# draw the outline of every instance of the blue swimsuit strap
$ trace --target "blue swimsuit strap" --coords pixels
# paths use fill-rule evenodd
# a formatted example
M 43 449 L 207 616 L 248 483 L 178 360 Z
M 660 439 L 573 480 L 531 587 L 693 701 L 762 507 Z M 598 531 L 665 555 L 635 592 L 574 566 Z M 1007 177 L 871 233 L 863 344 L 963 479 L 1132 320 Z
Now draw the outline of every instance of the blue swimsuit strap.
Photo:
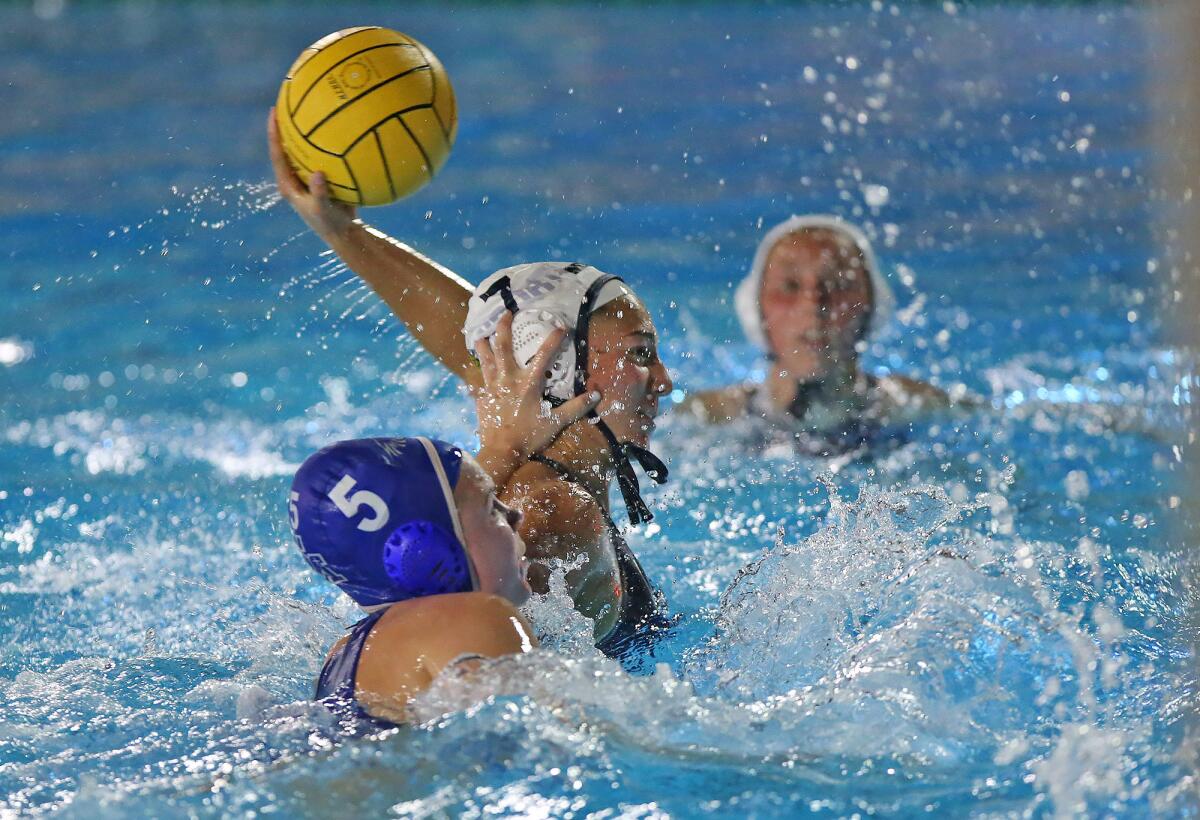
M 363 648 L 373 628 L 387 610 L 383 609 L 369 615 L 352 626 L 348 640 L 328 658 L 319 676 L 314 699 L 321 701 L 337 711 L 349 711 L 352 718 L 379 728 L 385 728 L 398 725 L 370 715 L 355 698 L 357 671 Z

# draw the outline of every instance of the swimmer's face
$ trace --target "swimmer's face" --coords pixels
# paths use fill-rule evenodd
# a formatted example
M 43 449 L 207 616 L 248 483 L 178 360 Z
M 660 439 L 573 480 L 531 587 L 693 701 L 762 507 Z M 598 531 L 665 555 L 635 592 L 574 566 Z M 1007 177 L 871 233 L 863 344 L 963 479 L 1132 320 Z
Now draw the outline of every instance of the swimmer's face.
M 496 496 L 495 487 L 491 479 L 473 459 L 468 456 L 463 459 L 454 493 L 467 549 L 477 573 L 480 591 L 498 595 L 519 607 L 529 599 L 531 590 L 526 578 L 528 564 L 525 559 L 525 544 L 515 529 L 521 520 L 521 513 L 504 505 Z
M 605 305 L 592 316 L 589 329 L 588 388 L 601 390 L 602 399 L 596 410 L 610 427 L 618 440 L 632 442 L 645 447 L 654 429 L 661 397 L 673 389 L 671 377 L 658 356 L 656 330 L 646 308 L 633 296 L 624 296 Z
M 862 336 L 871 313 L 872 289 L 861 251 L 830 230 L 808 230 L 785 236 L 770 250 L 764 270 L 761 295 L 761 303 L 768 340 L 779 367 L 798 379 L 822 378 L 838 364 L 854 360 L 856 344 Z

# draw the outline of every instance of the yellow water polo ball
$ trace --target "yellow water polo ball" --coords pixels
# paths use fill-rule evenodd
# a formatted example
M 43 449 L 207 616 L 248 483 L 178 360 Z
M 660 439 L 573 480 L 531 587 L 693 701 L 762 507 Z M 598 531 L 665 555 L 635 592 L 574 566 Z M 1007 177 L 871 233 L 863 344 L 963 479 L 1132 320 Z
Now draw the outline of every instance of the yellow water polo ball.
M 457 133 L 457 119 L 454 92 L 442 64 L 431 51 L 409 36 L 383 27 L 356 27 L 329 34 L 306 49 L 293 64 L 280 88 L 276 111 L 282 146 L 302 181 L 306 183 L 316 170 L 325 173 L 333 198 L 355 205 L 382 205 L 411 194 L 430 181 L 445 164 Z

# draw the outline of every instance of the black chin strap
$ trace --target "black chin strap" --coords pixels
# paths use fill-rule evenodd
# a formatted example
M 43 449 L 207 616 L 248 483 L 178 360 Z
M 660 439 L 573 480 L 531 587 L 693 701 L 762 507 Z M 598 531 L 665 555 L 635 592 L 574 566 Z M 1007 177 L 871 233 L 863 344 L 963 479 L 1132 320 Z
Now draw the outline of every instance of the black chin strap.
M 665 463 L 645 447 L 629 442 L 619 442 L 611 429 L 593 409 L 587 414 L 587 418 L 595 420 L 594 424 L 606 439 L 613 460 L 615 473 L 631 523 L 635 525 L 652 521 L 654 516 L 641 496 L 639 480 L 631 462 L 635 459 L 644 472 L 657 484 L 664 484 L 668 478 L 668 469 Z M 566 403 L 561 399 L 547 395 L 544 400 L 556 407 Z
M 631 522 L 635 525 L 651 521 L 653 516 L 641 496 L 639 482 L 631 462 L 631 456 L 655 482 L 661 484 L 667 480 L 668 471 L 666 465 L 656 456 L 644 447 L 627 442 L 619 442 L 610 428 L 593 409 L 588 414 L 605 437 L 613 460 L 616 476 Z M 582 395 L 587 389 L 590 320 L 601 290 L 609 281 L 621 281 L 618 277 L 606 274 L 594 280 L 588 288 L 579 310 L 575 336 L 576 353 L 575 394 Z M 566 270 L 578 273 L 582 267 L 571 270 L 579 263 L 575 263 Z
M 652 521 L 653 515 L 645 503 L 640 492 L 640 484 L 631 462 L 631 457 L 636 460 L 646 474 L 657 484 L 663 484 L 668 479 L 668 469 L 664 462 L 647 449 L 629 442 L 619 442 L 609 426 L 592 411 L 589 416 L 597 419 L 596 424 L 608 442 L 613 459 L 616 476 L 631 523 L 635 525 Z

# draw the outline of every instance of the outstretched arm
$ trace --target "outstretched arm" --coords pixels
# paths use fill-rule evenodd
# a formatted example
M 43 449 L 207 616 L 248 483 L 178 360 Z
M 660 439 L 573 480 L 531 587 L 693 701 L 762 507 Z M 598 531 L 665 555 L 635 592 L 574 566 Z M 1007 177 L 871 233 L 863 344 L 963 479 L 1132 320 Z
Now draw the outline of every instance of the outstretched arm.
M 465 347 L 462 332 L 472 288 L 466 280 L 402 243 L 357 220 L 354 207 L 333 200 L 329 195 L 327 181 L 322 173 L 315 173 L 310 180 L 311 188 L 305 188 L 283 153 L 273 107 L 268 118 L 268 135 L 271 160 L 280 193 L 312 230 L 334 250 L 343 261 L 379 295 L 419 342 L 449 370 L 472 387 L 482 383 L 479 369 Z

